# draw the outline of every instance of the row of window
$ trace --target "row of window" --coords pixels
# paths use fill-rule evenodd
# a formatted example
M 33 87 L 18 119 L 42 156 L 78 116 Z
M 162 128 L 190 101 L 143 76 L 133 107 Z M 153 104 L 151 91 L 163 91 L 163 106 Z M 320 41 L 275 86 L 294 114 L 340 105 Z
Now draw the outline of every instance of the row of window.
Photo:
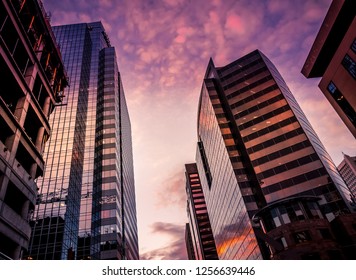
M 254 153 L 274 145 L 292 138 L 305 133 L 304 132 L 303 130 L 300 126 L 299 128 L 288 132 L 266 141 L 262 143 L 256 145 L 247 149 L 247 152 L 250 154 Z
M 311 146 L 309 139 L 304 141 L 299 143 L 297 143 L 293 145 L 267 155 L 252 161 L 252 165 L 255 166 L 261 165 L 268 162 L 287 155 L 305 148 Z
M 327 88 L 331 95 L 343 111 L 348 118 L 353 124 L 356 128 L 356 113 L 352 106 L 350 104 L 343 95 L 338 89 L 335 84 L 331 81 L 328 86 L 328 88 Z
M 204 147 L 203 142 L 199 141 L 198 144 L 200 155 L 203 163 L 203 167 L 205 172 L 206 177 L 209 187 L 210 188 L 211 188 L 212 180 L 212 178 L 209 165 L 208 166 L 208 161 L 206 155 Z
M 237 102 L 230 105 L 231 109 L 237 108 L 238 107 L 244 104 L 257 99 L 258 98 L 264 95 L 273 91 L 274 90 L 279 89 L 278 85 L 277 84 L 273 84 L 275 85 L 270 86 L 247 97 Z
M 284 99 L 283 93 L 278 95 L 270 99 L 260 103 L 254 106 L 235 115 L 234 116 L 235 119 L 237 119 L 245 116 L 259 110 L 268 106 L 279 101 Z
M 323 167 L 306 173 L 305 173 L 286 180 L 281 181 L 264 188 L 262 190 L 264 195 L 269 195 L 267 194 L 273 193 L 280 190 L 285 189 L 298 184 L 320 177 L 328 174 L 325 168 Z
M 290 109 L 289 105 L 285 105 L 275 110 L 260 116 L 245 123 L 238 126 L 238 128 L 240 131 L 247 128 L 257 124 L 265 120 L 267 120 L 271 118 L 289 110 L 291 110 Z
M 253 63 L 254 60 L 259 59 L 261 57 L 258 51 L 259 50 L 256 50 L 235 61 L 225 66 L 226 67 L 216 69 L 219 74 L 219 75 L 228 70 L 236 66 L 238 66 L 242 68 L 251 63 Z
M 259 80 L 244 87 L 239 90 L 236 91 L 228 95 L 227 94 L 227 99 L 232 99 L 234 97 L 238 96 L 240 94 L 245 92 L 262 84 L 268 81 L 273 79 L 272 75 L 269 75 Z M 225 90 L 229 88 L 225 87 L 223 89 Z
M 264 179 L 275 175 L 295 168 L 306 164 L 317 160 L 319 159 L 318 155 L 315 153 L 311 155 L 310 155 L 294 160 L 278 166 L 274 168 L 269 169 L 261 173 L 257 174 L 257 178 L 260 180 Z
M 356 63 L 350 56 L 346 54 L 343 60 L 342 59 L 342 64 L 344 67 L 355 80 L 356 78 Z
M 241 84 L 249 79 L 256 77 L 257 75 L 262 73 L 268 70 L 266 66 L 265 65 L 260 68 L 252 72 L 253 73 L 246 74 L 241 78 L 236 80 L 229 83 L 224 86 L 224 90 L 226 88 L 231 88 L 236 85 Z
M 302 220 L 323 219 L 323 216 L 316 202 L 310 201 L 300 201 L 298 202 L 290 202 L 287 204 L 280 205 L 271 209 L 263 214 L 262 222 L 265 230 L 268 232 L 283 225 L 292 223 L 297 222 Z
M 259 58 L 249 63 L 244 66 L 241 67 L 226 75 L 225 75 L 219 79 L 222 81 L 222 82 L 229 79 L 230 78 L 235 76 L 239 74 L 240 73 L 244 72 L 256 65 L 257 65 L 264 62 L 263 61 L 261 58 Z M 229 65 L 229 67 L 228 68 L 224 67 L 224 71 L 226 68 L 226 70 L 239 63 L 234 63 L 233 65 Z M 221 71 L 218 71 L 219 76 L 221 76 Z
M 253 133 L 247 136 L 243 137 L 243 142 L 245 143 L 252 140 L 271 132 L 283 127 L 284 127 L 297 121 L 296 117 L 294 116 L 293 116 L 289 118 L 260 130 Z

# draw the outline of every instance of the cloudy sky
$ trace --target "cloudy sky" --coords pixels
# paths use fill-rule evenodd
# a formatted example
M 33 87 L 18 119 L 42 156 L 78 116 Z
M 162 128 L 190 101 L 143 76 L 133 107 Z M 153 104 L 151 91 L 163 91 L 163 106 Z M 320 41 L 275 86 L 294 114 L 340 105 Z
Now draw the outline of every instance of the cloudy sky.
M 279 70 L 337 165 L 342 161 L 342 153 L 355 154 L 356 142 L 317 87 L 319 79 L 307 80 L 300 72 L 305 60 L 332 0 L 310 0 L 306 1 L 284 0 L 102 0 L 43 0 L 46 10 L 51 13 L 51 24 L 56 25 L 84 22 L 102 21 L 112 44 L 116 49 L 132 124 L 140 251 L 141 259 L 185 259 L 184 234 L 184 225 L 187 220 L 186 216 L 184 164 L 194 162 L 195 158 L 197 110 L 201 84 L 209 58 L 212 57 L 216 66 L 223 66 L 258 48 L 269 57 Z

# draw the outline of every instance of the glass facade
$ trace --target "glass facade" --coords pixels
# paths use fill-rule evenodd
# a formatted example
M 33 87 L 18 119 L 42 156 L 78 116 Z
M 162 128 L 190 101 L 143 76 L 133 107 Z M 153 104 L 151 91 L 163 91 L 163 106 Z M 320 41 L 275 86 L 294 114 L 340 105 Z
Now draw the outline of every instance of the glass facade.
M 94 22 L 53 27 L 54 32 L 59 43 L 70 81 L 70 86 L 65 93 L 66 97 L 63 106 L 59 107 L 51 119 L 51 124 L 54 132 L 51 136 L 48 148 L 45 153 L 48 163 L 43 177 L 38 180 L 39 194 L 33 220 L 33 233 L 29 255 L 35 259 L 92 259 L 111 258 L 115 259 L 128 258 L 138 259 L 138 250 L 131 138 L 130 123 L 116 61 L 115 50 L 111 46 L 101 22 Z M 119 191 L 108 194 L 106 183 L 111 184 L 112 189 L 130 189 L 130 194 L 125 201 Z M 128 237 L 131 241 L 125 250 L 121 241 L 128 234 L 133 234 Z M 124 170 L 130 174 L 130 180 L 121 179 Z M 106 241 L 113 253 L 110 256 L 106 253 L 108 246 L 104 246 Z M 107 231 L 115 233 L 115 237 L 108 238 Z M 131 207 L 127 215 L 122 212 L 127 207 Z M 122 228 L 126 218 L 127 229 Z M 125 251 L 132 252 L 126 256 Z
M 198 132 L 199 142 L 197 152 L 197 161 L 219 257 L 221 259 L 256 259 L 268 256 L 262 243 L 256 238 L 250 219 L 255 212 L 269 204 L 287 197 L 303 195 L 312 195 L 320 198 L 319 204 L 322 212 L 330 221 L 342 212 L 350 212 L 349 191 L 340 177 L 331 159 L 281 76 L 273 64 L 259 51 L 257 50 L 223 67 L 215 67 L 212 60 L 209 63 L 201 93 L 198 117 Z

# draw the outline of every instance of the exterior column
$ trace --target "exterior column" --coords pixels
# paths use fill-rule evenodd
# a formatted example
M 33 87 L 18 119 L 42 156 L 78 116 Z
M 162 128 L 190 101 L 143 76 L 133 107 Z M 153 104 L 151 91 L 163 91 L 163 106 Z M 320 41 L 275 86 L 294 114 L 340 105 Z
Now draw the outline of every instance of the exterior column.
M 36 177 L 37 170 L 37 166 L 38 168 L 37 163 L 33 163 L 31 166 L 30 171 L 29 169 L 29 174 L 32 178 L 33 179 L 37 178 Z
M 30 95 L 26 95 L 26 96 L 20 98 L 17 103 L 16 106 L 14 113 L 14 115 L 17 119 L 19 123 L 23 128 L 29 105 Z
M 48 96 L 47 96 L 43 105 L 43 108 L 42 109 L 46 117 L 48 118 L 50 114 L 50 110 L 51 98 Z
M 0 201 L 4 201 L 5 196 L 7 189 L 7 187 L 9 180 L 5 175 L 1 175 L 3 176 L 0 176 Z
M 16 154 L 20 140 L 21 133 L 20 130 L 16 130 L 16 133 L 6 139 L 5 143 L 4 143 L 7 148 L 9 149 L 10 153 L 8 158 L 8 162 L 11 166 L 13 164 Z
M 30 202 L 29 200 L 26 200 L 23 205 L 22 207 L 21 216 L 21 217 L 27 221 L 28 219 L 29 210 Z
M 35 82 L 35 80 L 38 70 L 34 65 L 30 65 L 32 66 L 28 66 L 25 76 L 25 80 L 31 91 L 33 91 L 34 86 Z
M 15 250 L 13 252 L 13 259 L 18 260 L 21 258 L 21 254 L 22 250 L 21 251 L 21 246 L 19 246 L 21 245 L 17 246 Z
M 38 131 L 37 136 L 35 141 L 35 145 L 37 149 L 41 154 L 42 152 L 42 146 L 44 134 L 45 130 L 44 127 L 40 127 Z

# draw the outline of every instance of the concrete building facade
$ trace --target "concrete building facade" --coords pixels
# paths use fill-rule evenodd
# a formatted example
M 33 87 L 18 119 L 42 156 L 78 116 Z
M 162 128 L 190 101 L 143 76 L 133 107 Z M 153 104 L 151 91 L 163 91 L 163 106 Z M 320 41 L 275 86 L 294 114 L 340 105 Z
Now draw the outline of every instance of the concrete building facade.
M 37 192 L 36 179 L 44 174 L 45 162 L 43 155 L 46 143 L 51 134 L 50 116 L 56 105 L 62 104 L 63 90 L 68 83 L 60 52 L 50 26 L 48 17 L 40 1 L 33 0 L 23 1 L 13 1 L 1 0 L 0 5 L 0 80 L 1 84 L 0 95 L 0 255 L 5 255 L 13 259 L 20 259 L 29 246 L 31 230 L 29 223 L 29 218 L 35 207 Z

